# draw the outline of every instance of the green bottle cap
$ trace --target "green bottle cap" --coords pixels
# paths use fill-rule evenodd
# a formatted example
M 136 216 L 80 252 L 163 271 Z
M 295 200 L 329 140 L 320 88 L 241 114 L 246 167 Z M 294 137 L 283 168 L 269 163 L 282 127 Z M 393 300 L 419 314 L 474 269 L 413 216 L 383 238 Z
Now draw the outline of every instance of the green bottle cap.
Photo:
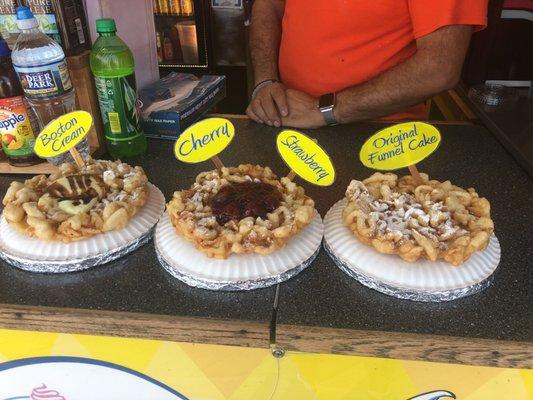
M 109 18 L 106 18 L 102 19 L 97 19 L 96 22 L 96 29 L 98 33 L 105 33 L 116 32 L 116 25 L 114 19 Z

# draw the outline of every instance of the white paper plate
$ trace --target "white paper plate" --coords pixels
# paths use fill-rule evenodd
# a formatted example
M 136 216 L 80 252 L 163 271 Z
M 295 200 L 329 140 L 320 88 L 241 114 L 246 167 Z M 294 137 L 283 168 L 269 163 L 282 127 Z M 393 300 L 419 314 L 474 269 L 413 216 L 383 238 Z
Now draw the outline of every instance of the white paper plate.
M 420 260 L 413 263 L 407 262 L 395 255 L 389 255 L 380 253 L 370 246 L 365 245 L 358 241 L 351 231 L 342 224 L 342 212 L 346 204 L 346 198 L 335 204 L 328 212 L 324 220 L 325 227 L 324 246 L 339 267 L 345 272 L 367 286 L 387 294 L 401 298 L 420 301 L 446 301 L 472 294 L 486 287 L 491 282 L 490 278 L 498 266 L 500 259 L 500 245 L 495 235 L 491 236 L 488 247 L 483 251 L 476 252 L 465 262 L 457 267 L 443 261 L 432 262 L 427 260 Z
M 292 238 L 286 246 L 268 255 L 252 254 L 233 254 L 226 260 L 210 258 L 196 248 L 193 244 L 176 233 L 168 215 L 166 212 L 156 227 L 154 241 L 158 258 L 162 265 L 170 274 L 191 286 L 214 290 L 250 290 L 270 286 L 288 279 L 294 276 L 308 266 L 318 254 L 323 236 L 323 224 L 320 216 L 315 210 L 315 216 L 312 222 L 301 232 Z
M 45 241 L 27 236 L 19 232 L 9 225 L 2 214 L 0 222 L 0 256 L 12 265 L 29 271 L 57 273 L 78 271 L 111 261 L 128 253 L 149 240 L 151 235 L 152 229 L 159 219 L 165 208 L 165 200 L 161 190 L 149 183 L 149 197 L 146 203 L 123 229 L 96 235 L 86 239 L 69 243 Z

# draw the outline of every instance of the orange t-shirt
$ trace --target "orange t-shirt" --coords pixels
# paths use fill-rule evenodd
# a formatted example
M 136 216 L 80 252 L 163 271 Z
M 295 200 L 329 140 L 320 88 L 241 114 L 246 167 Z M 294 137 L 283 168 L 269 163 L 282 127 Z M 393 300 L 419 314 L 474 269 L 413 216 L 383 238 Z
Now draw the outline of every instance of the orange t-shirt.
M 336 92 L 369 80 L 412 56 L 416 51 L 416 39 L 432 32 L 443 26 L 458 24 L 474 25 L 476 30 L 484 28 L 487 22 L 487 0 L 285 0 L 285 10 L 282 23 L 282 34 L 279 58 L 280 78 L 288 87 L 303 91 L 317 97 L 325 93 Z M 422 103 L 402 113 L 388 116 L 392 119 L 412 119 L 427 118 L 425 107 Z

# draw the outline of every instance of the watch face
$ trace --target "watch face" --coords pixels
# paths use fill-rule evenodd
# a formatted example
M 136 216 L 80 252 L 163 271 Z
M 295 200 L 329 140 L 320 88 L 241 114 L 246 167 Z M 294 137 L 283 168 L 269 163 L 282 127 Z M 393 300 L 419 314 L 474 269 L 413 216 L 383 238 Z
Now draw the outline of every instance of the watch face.
M 335 97 L 334 93 L 327 93 L 329 94 L 322 95 L 319 100 L 319 108 L 330 107 L 334 106 L 335 101 Z

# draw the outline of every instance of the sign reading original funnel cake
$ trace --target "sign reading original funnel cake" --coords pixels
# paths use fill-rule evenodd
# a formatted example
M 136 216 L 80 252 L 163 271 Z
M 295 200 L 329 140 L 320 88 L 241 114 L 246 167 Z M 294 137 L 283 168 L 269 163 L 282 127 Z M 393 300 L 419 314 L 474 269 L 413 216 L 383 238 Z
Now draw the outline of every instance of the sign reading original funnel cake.
M 414 300 L 433 301 L 449 300 L 470 294 L 483 288 L 490 282 L 489 278 L 499 263 L 500 251 L 498 241 L 493 234 L 494 226 L 490 213 L 490 202 L 479 195 L 474 188 L 463 189 L 447 181 L 431 180 L 428 175 L 411 169 L 411 175 L 400 177 L 395 174 L 377 172 L 364 180 L 352 180 L 346 191 L 346 198 L 332 207 L 326 216 L 325 246 L 341 269 L 367 286 L 395 296 Z M 396 125 L 382 130 L 369 138 L 362 147 L 359 155 L 362 163 L 369 168 L 389 170 L 412 166 L 434 152 L 440 142 L 440 134 L 436 128 L 428 124 L 415 122 Z
M 217 159 L 215 163 L 217 169 L 200 173 L 193 184 L 187 189 L 176 191 L 167 206 L 167 217 L 162 219 L 156 230 L 156 249 L 161 263 L 170 273 L 189 284 L 210 289 L 235 290 L 262 287 L 287 279 L 307 266 L 317 254 L 322 235 L 322 222 L 314 207 L 314 201 L 305 194 L 305 190 L 287 177 L 280 178 L 267 166 L 244 164 L 234 167 L 226 167 Z M 187 162 L 203 161 L 215 156 L 226 147 L 233 138 L 234 128 L 230 121 L 220 118 L 204 120 L 188 128 L 176 142 L 175 154 L 178 159 Z M 296 245 L 301 249 L 297 252 L 293 251 Z

